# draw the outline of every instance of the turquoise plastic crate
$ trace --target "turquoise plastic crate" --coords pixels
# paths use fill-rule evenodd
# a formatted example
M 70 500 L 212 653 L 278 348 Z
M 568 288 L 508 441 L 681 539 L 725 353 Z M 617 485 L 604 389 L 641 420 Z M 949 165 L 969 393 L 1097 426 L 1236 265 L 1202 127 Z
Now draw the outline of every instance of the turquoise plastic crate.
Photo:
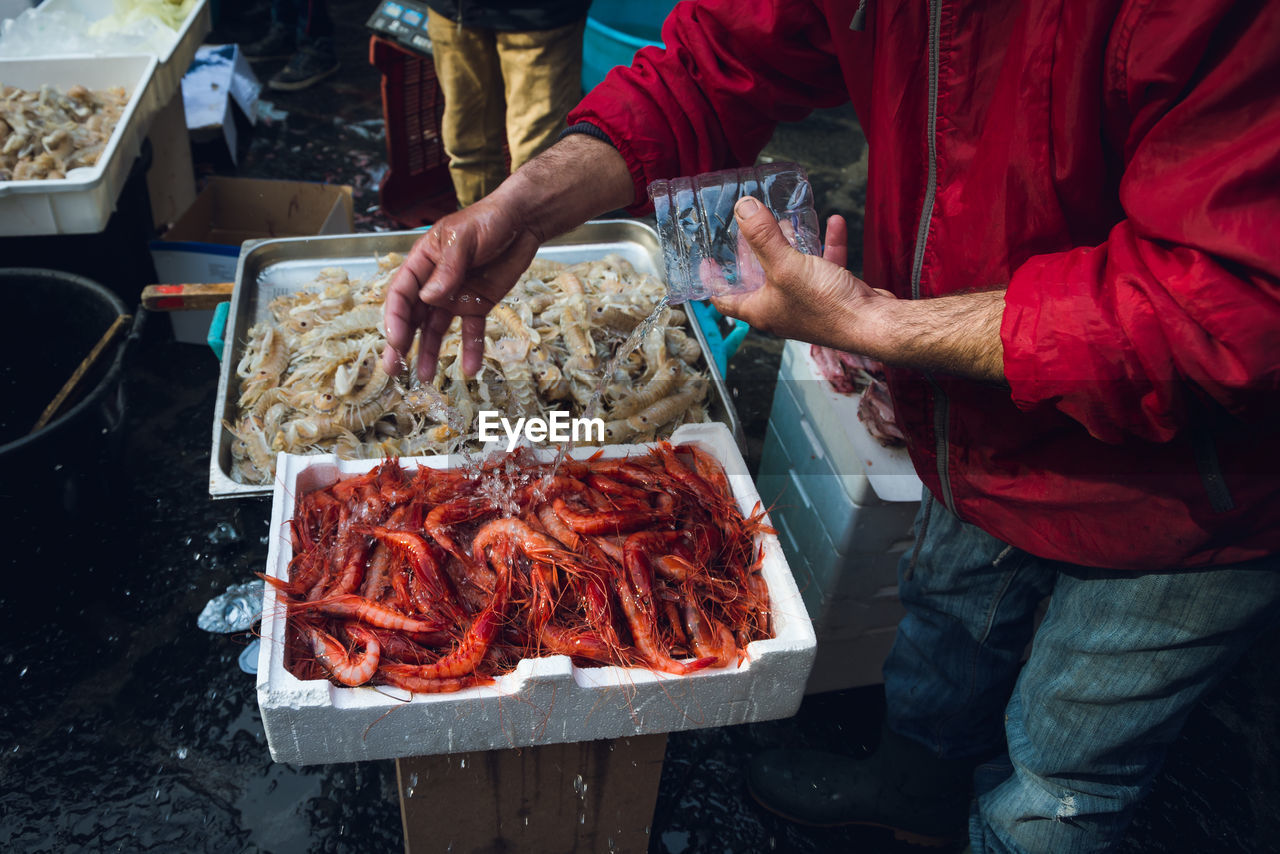
M 225 331 L 231 302 L 223 302 L 216 305 L 206 339 L 208 344 L 220 362 L 225 348 Z
M 622 0 L 595 0 L 589 12 L 584 33 L 582 73 L 581 77 L 583 90 L 588 92 L 602 81 L 610 69 L 618 65 L 629 66 L 638 50 L 647 46 L 663 47 L 660 34 L 662 23 L 677 3 L 664 0 L 657 2 L 626 2 Z
M 694 301 L 686 304 L 692 308 L 694 316 L 706 340 L 708 348 L 719 369 L 721 377 L 727 376 L 727 363 L 737 351 L 750 328 L 746 321 L 725 318 L 709 301 Z M 721 323 L 727 321 L 733 324 L 729 332 L 722 331 Z

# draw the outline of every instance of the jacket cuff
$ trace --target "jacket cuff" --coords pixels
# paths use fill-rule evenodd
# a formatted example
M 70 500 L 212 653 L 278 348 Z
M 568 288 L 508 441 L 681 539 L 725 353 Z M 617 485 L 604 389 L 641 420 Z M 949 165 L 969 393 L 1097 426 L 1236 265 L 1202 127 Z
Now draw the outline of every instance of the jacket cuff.
M 571 135 L 578 134 L 583 134 L 595 138 L 608 144 L 616 149 L 618 147 L 604 130 L 596 125 L 589 122 L 581 121 L 566 128 L 562 131 L 557 139 L 561 140 Z

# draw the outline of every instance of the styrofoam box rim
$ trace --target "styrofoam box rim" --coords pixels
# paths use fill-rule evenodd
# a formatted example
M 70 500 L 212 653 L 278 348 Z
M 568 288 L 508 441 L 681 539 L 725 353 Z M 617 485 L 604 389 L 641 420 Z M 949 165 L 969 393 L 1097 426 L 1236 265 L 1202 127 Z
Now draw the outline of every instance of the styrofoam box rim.
M 837 393 L 822 376 L 810 353 L 810 344 L 788 339 L 784 347 L 784 363 L 790 364 L 793 379 L 800 383 L 800 388 L 812 387 L 819 390 L 822 403 L 830 408 L 834 420 L 841 428 L 843 437 L 859 460 L 876 495 L 883 501 L 918 501 L 922 498 L 923 485 L 907 452 L 900 448 L 886 448 L 870 435 L 857 412 L 861 398 L 860 394 L 848 395 Z M 838 443 L 841 437 L 836 435 L 830 439 Z M 839 451 L 838 445 L 827 450 Z
M 271 751 L 274 759 L 300 764 L 384 758 L 617 737 L 786 717 L 797 710 L 816 649 L 816 637 L 806 609 L 776 535 L 764 536 L 762 573 L 769 589 L 775 637 L 749 643 L 745 660 L 735 667 L 711 668 L 683 677 L 636 668 L 603 667 L 578 668 L 564 655 L 522 660 L 514 672 L 498 677 L 494 685 L 477 687 L 450 694 L 415 694 L 388 687 L 343 688 L 324 680 L 301 681 L 285 670 L 282 642 L 286 617 L 272 586 L 266 586 L 256 688 Z M 567 727 L 544 726 L 537 732 L 501 732 L 501 719 L 476 714 L 459 735 L 451 727 L 447 744 L 430 742 L 430 737 L 405 743 L 370 745 L 365 736 L 370 723 L 395 710 L 397 718 L 416 708 L 426 720 L 484 703 L 519 703 L 535 683 L 553 682 L 563 704 L 584 694 L 594 698 L 623 688 L 636 705 L 666 694 L 673 683 L 695 684 L 712 690 L 755 678 L 758 673 L 785 677 L 790 685 L 773 685 L 773 695 L 763 703 L 735 703 L 735 708 L 706 717 L 707 724 L 690 718 L 653 731 L 632 717 L 611 721 L 606 711 L 591 707 L 596 719 L 570 734 Z M 310 473 L 317 489 L 342 477 L 363 473 L 380 464 L 381 460 L 341 460 L 332 455 L 281 455 L 277 463 L 267 573 L 283 579 L 292 553 L 286 526 L 293 514 L 295 489 L 300 475 Z M 712 454 L 724 467 L 740 508 L 749 515 L 759 503 L 758 493 L 730 431 L 721 423 L 681 425 L 669 439 L 673 444 L 696 443 Z M 344 743 L 343 751 L 316 753 L 295 730 L 287 740 L 274 726 L 306 709 L 335 712 L 325 722 L 329 735 Z M 574 448 L 571 456 L 582 459 L 602 450 L 606 458 L 648 453 L 651 444 Z M 447 468 L 449 457 L 402 458 L 405 467 Z M 554 459 L 554 449 L 535 451 L 542 460 Z
M 68 87 L 79 83 L 97 89 L 123 85 L 129 93 L 129 100 L 97 163 L 72 178 L 20 181 L 0 181 L 0 234 L 11 236 L 56 233 L 87 233 L 100 231 L 109 218 L 156 109 L 152 84 L 158 60 L 153 56 L 140 54 L 92 58 L 92 70 L 85 68 L 90 62 L 83 57 L 0 58 L 0 82 L 28 90 L 46 84 Z M 36 201 L 31 196 L 47 196 L 48 208 L 40 217 L 31 212 Z M 26 221 L 21 221 L 25 209 Z

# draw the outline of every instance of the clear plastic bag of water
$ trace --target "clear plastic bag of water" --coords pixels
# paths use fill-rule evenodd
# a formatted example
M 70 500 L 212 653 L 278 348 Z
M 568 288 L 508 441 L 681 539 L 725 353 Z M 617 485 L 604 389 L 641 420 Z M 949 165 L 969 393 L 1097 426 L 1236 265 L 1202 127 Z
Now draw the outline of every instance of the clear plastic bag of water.
M 668 302 L 673 304 L 729 294 L 750 292 L 764 285 L 764 274 L 759 261 L 739 232 L 733 213 L 734 204 L 747 194 L 758 199 L 774 214 L 791 244 L 804 254 L 821 254 L 817 216 L 814 207 L 812 187 L 803 168 L 793 163 L 778 162 L 652 182 L 647 191 L 654 204 L 657 229 L 662 247 L 667 278 Z
M 208 602 L 197 619 L 198 627 L 206 631 L 217 633 L 229 633 L 247 631 L 262 617 L 264 582 L 258 580 L 230 586 L 226 591 Z

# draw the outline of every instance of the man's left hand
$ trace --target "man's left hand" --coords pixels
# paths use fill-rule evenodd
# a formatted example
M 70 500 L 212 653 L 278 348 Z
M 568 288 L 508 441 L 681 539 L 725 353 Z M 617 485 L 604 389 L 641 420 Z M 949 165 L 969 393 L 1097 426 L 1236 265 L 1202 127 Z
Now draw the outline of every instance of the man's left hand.
M 822 259 L 804 254 L 792 248 L 776 219 L 759 201 L 745 196 L 734 208 L 741 236 L 755 254 L 764 272 L 765 280 L 760 288 L 749 293 L 716 298 L 713 302 L 722 313 L 743 319 L 757 329 L 783 337 L 821 344 L 845 351 L 866 353 L 866 342 L 858 340 L 859 318 L 875 315 L 874 303 L 895 300 L 888 292 L 875 289 L 845 269 L 847 258 L 847 225 L 842 217 L 834 216 L 829 219 Z
M 740 318 L 760 330 L 781 336 L 866 355 L 891 365 L 951 373 L 981 380 L 1004 382 L 1003 349 L 1000 333 L 1005 291 L 1000 288 L 919 300 L 897 300 L 890 292 L 872 287 L 843 268 L 847 258 L 847 225 L 840 216 L 830 217 L 822 259 L 796 251 L 788 242 L 776 219 L 758 200 L 746 196 L 734 206 L 739 231 L 758 259 L 766 281 L 752 293 L 715 298 L 714 303 L 723 314 Z

